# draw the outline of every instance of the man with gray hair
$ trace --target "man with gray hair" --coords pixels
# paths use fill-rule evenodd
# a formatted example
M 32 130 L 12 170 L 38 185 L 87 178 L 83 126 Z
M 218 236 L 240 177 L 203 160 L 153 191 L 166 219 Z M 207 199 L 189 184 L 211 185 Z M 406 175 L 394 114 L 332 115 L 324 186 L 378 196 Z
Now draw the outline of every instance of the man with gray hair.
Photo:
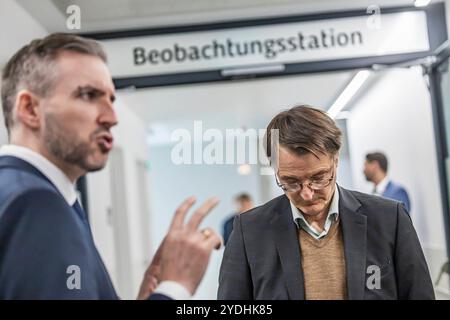
M 278 114 L 267 127 L 267 156 L 273 160 L 276 182 L 285 194 L 235 218 L 233 229 L 225 250 L 220 272 L 218 298 L 223 299 L 269 300 L 274 299 L 331 299 L 335 300 L 352 299 L 434 299 L 434 293 L 428 269 L 419 241 L 408 214 L 401 203 L 383 198 L 347 190 L 337 185 L 336 176 L 341 144 L 341 132 L 332 119 L 323 111 L 307 106 L 298 106 Z M 280 139 L 274 143 L 271 138 L 275 132 Z
M 76 180 L 88 172 L 97 171 L 104 167 L 113 146 L 113 137 L 110 131 L 118 122 L 114 109 L 115 91 L 106 63 L 106 54 L 97 42 L 73 35 L 53 34 L 43 39 L 35 40 L 18 51 L 7 64 L 2 74 L 2 106 L 10 143 L 0 149 L 0 299 L 118 299 L 107 271 L 95 246 L 87 217 L 79 203 L 74 185 Z M 205 272 L 212 250 L 220 244 L 220 237 L 211 229 L 198 230 L 201 221 L 218 202 L 214 197 L 203 204 L 185 224 L 185 216 L 195 202 L 195 198 L 189 198 L 177 209 L 168 233 L 145 274 L 138 297 L 142 299 L 188 299 L 194 294 Z

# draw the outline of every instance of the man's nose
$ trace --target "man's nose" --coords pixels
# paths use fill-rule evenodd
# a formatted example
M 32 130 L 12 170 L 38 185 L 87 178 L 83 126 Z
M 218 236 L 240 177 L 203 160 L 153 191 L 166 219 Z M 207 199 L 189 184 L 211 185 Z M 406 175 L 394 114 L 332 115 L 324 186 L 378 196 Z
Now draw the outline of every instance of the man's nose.
M 303 199 L 309 201 L 307 200 L 312 200 L 314 195 L 314 191 L 312 190 L 307 186 L 303 185 L 302 190 L 301 188 L 300 194 Z
M 116 125 L 117 125 L 118 121 L 116 113 L 112 104 L 113 103 L 108 103 L 108 105 L 103 108 L 101 114 L 99 118 L 99 121 L 101 125 L 108 128 L 108 129 Z

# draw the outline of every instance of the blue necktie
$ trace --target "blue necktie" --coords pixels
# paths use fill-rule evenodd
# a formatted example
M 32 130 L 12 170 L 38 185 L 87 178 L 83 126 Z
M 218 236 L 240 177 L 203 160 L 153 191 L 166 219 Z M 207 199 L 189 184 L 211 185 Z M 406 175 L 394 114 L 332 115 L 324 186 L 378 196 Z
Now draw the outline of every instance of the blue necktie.
M 78 200 L 76 200 L 76 201 L 72 207 L 76 212 L 79 216 L 85 225 L 88 227 L 89 231 L 91 231 L 89 223 L 87 219 L 87 216 L 84 210 L 81 206 Z

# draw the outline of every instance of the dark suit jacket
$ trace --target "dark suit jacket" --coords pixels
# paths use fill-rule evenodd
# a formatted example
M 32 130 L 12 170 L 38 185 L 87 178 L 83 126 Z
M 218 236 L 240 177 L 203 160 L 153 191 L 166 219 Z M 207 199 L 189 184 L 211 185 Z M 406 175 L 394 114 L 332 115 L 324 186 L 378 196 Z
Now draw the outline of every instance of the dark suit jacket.
M 402 186 L 391 181 L 389 181 L 382 195 L 384 197 L 402 202 L 405 206 L 406 209 L 408 213 L 410 212 L 411 208 L 410 200 L 407 192 Z
M 3 156 L 0 160 L 0 299 L 118 299 L 107 271 L 96 248 L 87 222 L 69 205 L 51 182 L 33 166 L 15 157 Z M 79 270 L 81 288 L 77 289 L 67 285 L 76 282 L 68 278 L 76 273 L 68 269 L 69 266 L 77 266 Z M 156 295 L 150 298 L 159 299 L 162 295 Z
M 409 217 L 404 208 L 399 202 L 347 190 L 339 187 L 339 211 L 343 235 L 346 268 L 348 299 L 434 299 L 434 293 L 426 262 L 418 239 Z M 289 200 L 283 195 L 262 206 L 236 217 L 233 230 L 225 250 L 220 272 L 218 299 L 243 299 L 248 300 L 259 299 L 304 299 L 304 282 L 301 263 L 301 250 L 298 239 L 296 226 L 293 220 Z M 372 265 L 379 266 L 381 289 L 369 289 L 366 285 L 373 273 L 367 273 L 367 268 Z

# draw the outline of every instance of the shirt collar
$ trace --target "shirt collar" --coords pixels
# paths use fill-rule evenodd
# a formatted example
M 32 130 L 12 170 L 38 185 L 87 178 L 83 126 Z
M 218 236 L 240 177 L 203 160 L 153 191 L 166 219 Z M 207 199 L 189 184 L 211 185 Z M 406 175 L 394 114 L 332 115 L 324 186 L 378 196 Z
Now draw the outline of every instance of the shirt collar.
M 337 184 L 335 184 L 335 188 L 332 200 L 329 209 L 325 225 L 325 229 L 322 235 L 326 235 L 332 223 L 338 220 L 339 214 L 339 194 Z M 304 228 L 297 222 L 297 218 L 301 220 L 303 225 L 305 225 L 309 229 L 313 229 L 308 223 L 299 209 L 291 202 L 290 202 L 293 219 L 296 224 L 299 228 Z
M 383 194 L 389 182 L 389 180 L 388 176 L 385 176 L 382 181 L 380 181 L 376 187 L 376 194 L 381 195 Z
M 0 148 L 0 156 L 12 156 L 23 160 L 32 165 L 51 181 L 64 198 L 71 207 L 77 201 L 77 193 L 75 185 L 69 179 L 59 168 L 42 155 L 28 148 L 11 144 L 9 145 L 5 145 Z

